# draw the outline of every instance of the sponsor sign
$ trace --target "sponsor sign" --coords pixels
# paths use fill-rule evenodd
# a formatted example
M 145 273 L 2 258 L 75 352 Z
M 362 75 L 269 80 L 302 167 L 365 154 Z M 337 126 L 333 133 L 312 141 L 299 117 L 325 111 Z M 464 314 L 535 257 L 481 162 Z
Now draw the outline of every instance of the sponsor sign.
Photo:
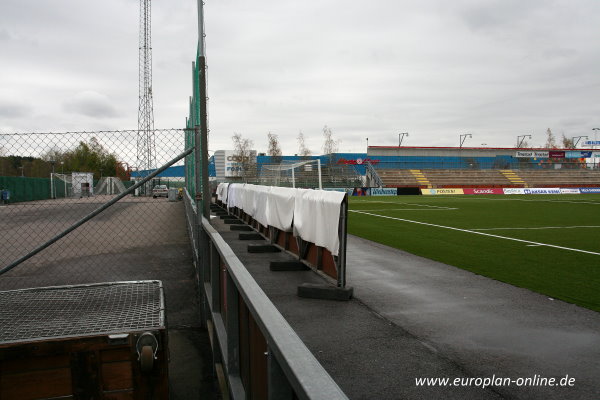
M 600 158 L 600 152 L 594 152 L 591 154 L 591 158 Z
M 547 151 L 517 151 L 516 153 L 516 157 L 519 158 L 548 158 L 549 156 L 549 152 Z
M 463 189 L 459 189 L 450 188 L 446 189 L 421 189 L 423 195 L 460 195 L 464 194 L 464 193 Z
M 567 151 L 565 154 L 565 158 L 590 158 L 592 153 L 591 151 Z
M 585 188 L 579 188 L 581 194 L 589 194 L 593 193 L 596 194 L 600 194 L 600 188 L 592 188 L 589 187 Z
M 354 188 L 353 193 L 352 191 L 352 196 L 368 196 L 370 193 L 370 188 L 366 188 L 366 187 L 364 188 Z
M 560 188 L 525 188 L 524 190 L 524 194 L 561 194 Z
M 503 189 L 497 188 L 476 188 L 474 189 L 466 188 L 464 189 L 463 190 L 464 194 L 486 195 L 500 195 L 504 194 L 504 193 Z
M 561 194 L 580 194 L 580 190 L 577 188 L 561 188 L 560 190 Z
M 502 189 L 504 194 L 507 195 L 513 195 L 517 194 L 522 195 L 520 194 L 525 194 L 525 189 L 523 188 L 505 188 L 503 189 Z
M 600 145 L 600 141 L 586 141 L 585 140 L 584 145 L 591 146 Z
M 225 153 L 225 177 L 237 177 L 243 175 L 244 164 L 248 165 L 250 163 L 256 162 L 256 150 L 251 150 L 249 156 L 245 157 L 245 160 L 241 159 L 234 151 L 227 150 L 223 153 Z
M 373 196 L 389 196 L 393 195 L 393 196 L 397 195 L 397 189 L 395 188 L 371 188 L 370 191 L 370 195 Z
M 339 164 L 354 165 L 361 165 L 368 162 L 373 165 L 379 164 L 380 160 L 376 160 L 368 158 L 363 159 L 359 158 L 358 158 L 354 160 L 350 160 L 342 158 L 341 158 L 337 160 L 338 165 Z
M 549 158 L 555 159 L 560 158 L 565 158 L 565 151 L 550 151 L 549 154 Z

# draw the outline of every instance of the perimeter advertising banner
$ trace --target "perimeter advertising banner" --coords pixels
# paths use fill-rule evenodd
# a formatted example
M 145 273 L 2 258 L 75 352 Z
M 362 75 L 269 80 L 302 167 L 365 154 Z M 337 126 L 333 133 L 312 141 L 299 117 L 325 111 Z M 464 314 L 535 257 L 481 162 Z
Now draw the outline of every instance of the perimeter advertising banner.
M 425 195 L 460 195 L 464 194 L 464 190 L 462 189 L 446 188 L 448 189 L 421 189 L 422 194 Z
M 504 187 L 503 192 L 505 195 L 518 195 L 525 194 L 524 190 L 526 190 L 523 188 L 505 188 Z
M 560 188 L 561 194 L 579 194 L 581 193 L 579 189 L 577 188 Z
M 370 195 L 373 196 L 396 196 L 397 194 L 397 189 L 395 188 L 371 188 L 370 191 Z
M 547 151 L 517 151 L 515 156 L 518 158 L 548 158 L 549 156 L 549 152 Z
M 585 188 L 579 188 L 580 192 L 583 194 L 600 194 L 600 188 L 595 188 L 587 187 Z
M 524 194 L 561 194 L 561 192 L 560 188 L 525 188 L 524 190 Z
M 500 195 L 504 194 L 504 193 L 503 189 L 499 188 L 475 188 L 473 189 L 469 188 L 465 188 L 464 190 L 463 188 L 464 194 L 485 195 Z

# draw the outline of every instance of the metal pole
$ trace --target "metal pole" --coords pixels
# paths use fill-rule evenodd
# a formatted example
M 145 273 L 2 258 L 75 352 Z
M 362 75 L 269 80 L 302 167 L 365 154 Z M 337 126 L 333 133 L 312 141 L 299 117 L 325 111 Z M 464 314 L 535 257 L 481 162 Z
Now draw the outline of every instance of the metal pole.
M 167 163 L 119 195 L 95 210 L 75 223 L 70 227 L 22 257 L 0 270 L 0 275 L 1 275 L 9 271 L 21 263 L 27 260 L 67 235 L 91 219 L 104 211 L 127 195 L 134 192 L 138 188 L 157 175 L 164 171 L 168 168 L 193 151 L 193 147 L 183 152 Z
M 198 61 L 199 81 L 200 123 L 201 134 L 200 141 L 200 147 L 202 171 L 201 177 L 203 201 L 203 214 L 205 218 L 210 219 L 210 194 L 208 170 L 208 133 L 206 83 L 206 61 L 204 56 L 200 56 Z
M 322 190 L 322 182 L 321 169 L 321 165 L 320 158 L 317 159 L 318 165 L 318 172 L 319 186 L 319 190 Z
M 204 29 L 203 6 L 203 0 L 198 0 L 197 2 L 198 14 L 198 46 L 199 56 L 205 56 L 204 51 Z
M 295 174 L 294 172 L 295 168 L 296 167 L 292 166 L 292 186 L 293 188 L 297 187 L 295 185 Z

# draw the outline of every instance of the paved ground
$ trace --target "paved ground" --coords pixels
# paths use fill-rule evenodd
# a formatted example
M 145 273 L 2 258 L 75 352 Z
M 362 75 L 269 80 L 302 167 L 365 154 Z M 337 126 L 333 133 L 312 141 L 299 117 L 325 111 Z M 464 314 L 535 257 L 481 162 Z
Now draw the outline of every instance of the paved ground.
M 214 224 L 280 311 L 323 365 L 351 399 L 499 399 L 598 399 L 600 395 L 600 314 L 558 301 L 458 269 L 355 237 L 349 237 L 348 268 L 348 281 L 355 289 L 355 298 L 348 302 L 334 302 L 297 298 L 296 287 L 303 282 L 321 283 L 323 279 L 313 272 L 269 272 L 269 260 L 292 259 L 286 252 L 270 255 L 247 253 L 247 244 L 261 241 L 241 241 L 218 219 L 212 219 Z M 415 378 L 424 377 L 473 378 L 533 378 L 535 374 L 547 378 L 575 377 L 575 386 L 567 388 L 516 387 L 514 382 L 510 387 L 416 387 Z
M 210 345 L 207 332 L 200 325 L 194 269 L 189 239 L 187 234 L 183 202 L 168 202 L 164 199 L 156 199 L 128 197 L 40 254 L 0 278 L 0 291 L 25 287 L 125 280 L 158 279 L 163 281 L 166 301 L 170 360 L 169 367 L 171 400 L 217 399 Z M 105 195 L 87 199 L 52 200 L 15 204 L 0 208 L 0 220 L 3 228 L 0 234 L 0 267 L 8 264 L 17 255 L 25 254 L 25 250 L 37 246 L 59 231 L 100 205 Z

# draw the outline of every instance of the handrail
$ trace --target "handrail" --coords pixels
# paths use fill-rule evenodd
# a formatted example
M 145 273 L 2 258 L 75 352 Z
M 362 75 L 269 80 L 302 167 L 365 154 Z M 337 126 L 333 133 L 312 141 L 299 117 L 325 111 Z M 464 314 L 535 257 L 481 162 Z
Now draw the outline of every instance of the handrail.
M 300 399 L 327 399 L 331 400 L 340 399 L 347 399 L 347 397 L 306 346 L 262 290 L 230 247 L 216 230 L 212 227 L 207 219 L 203 217 L 202 224 L 209 237 L 227 266 L 232 279 L 244 301 L 254 317 L 266 339 L 272 354 L 277 360 L 294 391 Z
M 376 185 L 379 187 L 383 187 L 385 185 L 384 184 L 381 178 L 375 169 L 369 161 L 366 161 L 364 164 L 366 168 L 368 174 L 370 174 L 372 180 L 374 180 Z

